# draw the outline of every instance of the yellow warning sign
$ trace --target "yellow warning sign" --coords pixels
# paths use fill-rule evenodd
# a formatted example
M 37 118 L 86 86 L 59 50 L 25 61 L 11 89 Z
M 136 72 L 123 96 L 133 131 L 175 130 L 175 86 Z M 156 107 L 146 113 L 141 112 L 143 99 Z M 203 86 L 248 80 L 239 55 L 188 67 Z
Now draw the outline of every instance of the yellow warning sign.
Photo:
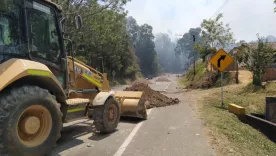
M 210 59 L 210 63 L 214 65 L 218 70 L 222 72 L 233 62 L 233 58 L 227 53 L 222 49 L 221 49 Z

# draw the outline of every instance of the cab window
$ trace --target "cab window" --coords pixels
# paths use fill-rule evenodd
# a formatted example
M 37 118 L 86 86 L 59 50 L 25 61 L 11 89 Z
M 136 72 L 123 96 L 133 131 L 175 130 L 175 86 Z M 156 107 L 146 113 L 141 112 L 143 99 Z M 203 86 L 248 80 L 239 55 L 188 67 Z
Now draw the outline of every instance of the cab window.
M 60 44 L 60 40 L 58 34 L 58 28 L 55 11 L 51 8 L 42 4 L 33 1 L 29 1 L 27 5 L 27 17 L 29 24 L 28 32 L 29 34 L 29 42 L 31 46 L 31 56 L 37 58 L 45 60 L 52 63 L 59 64 L 60 64 L 61 55 Z

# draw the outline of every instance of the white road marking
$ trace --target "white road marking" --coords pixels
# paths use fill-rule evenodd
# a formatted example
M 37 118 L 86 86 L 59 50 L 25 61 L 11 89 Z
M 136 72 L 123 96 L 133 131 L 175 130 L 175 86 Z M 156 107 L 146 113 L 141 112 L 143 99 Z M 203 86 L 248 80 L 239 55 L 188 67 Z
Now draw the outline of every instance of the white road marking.
M 141 123 L 138 123 L 126 139 L 123 143 L 119 148 L 115 154 L 112 156 L 122 156 L 122 155 L 129 144 L 135 135 L 138 131 L 140 127 L 141 127 L 144 122 L 139 122 Z M 150 112 L 151 114 L 152 109 L 149 109 L 147 113 L 149 117 Z
M 165 87 L 164 91 L 168 88 L 171 83 L 171 82 Z

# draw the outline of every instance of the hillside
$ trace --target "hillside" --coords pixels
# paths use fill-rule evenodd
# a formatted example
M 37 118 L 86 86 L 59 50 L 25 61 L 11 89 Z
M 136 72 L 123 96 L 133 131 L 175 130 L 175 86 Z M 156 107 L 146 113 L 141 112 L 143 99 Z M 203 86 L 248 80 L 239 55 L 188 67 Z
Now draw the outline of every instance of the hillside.
M 196 72 L 194 77 L 193 67 L 191 67 L 185 75 L 185 77 L 178 81 L 188 89 L 206 89 L 216 87 L 220 87 L 221 85 L 220 73 L 216 71 L 213 72 L 207 71 L 206 67 L 206 63 L 198 62 L 196 65 Z M 224 72 L 223 77 L 222 83 L 224 86 L 230 84 L 234 84 L 235 82 L 235 73 L 233 72 Z

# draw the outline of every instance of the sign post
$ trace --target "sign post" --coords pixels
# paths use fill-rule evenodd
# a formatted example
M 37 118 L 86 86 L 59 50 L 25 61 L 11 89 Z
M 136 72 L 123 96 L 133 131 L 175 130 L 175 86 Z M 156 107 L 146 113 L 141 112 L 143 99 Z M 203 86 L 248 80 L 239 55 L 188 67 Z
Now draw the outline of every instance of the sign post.
M 221 77 L 221 104 L 222 108 L 224 106 L 223 89 L 223 71 L 233 62 L 233 58 L 227 53 L 222 49 L 221 49 L 210 59 L 210 63 L 220 71 Z
M 113 79 L 112 80 L 114 84 L 114 78 L 116 74 L 116 73 L 113 69 L 112 73 Z
M 223 72 L 221 72 L 221 106 L 223 107 L 224 106 L 224 102 L 223 91 L 223 81 L 222 83 L 223 79 Z

